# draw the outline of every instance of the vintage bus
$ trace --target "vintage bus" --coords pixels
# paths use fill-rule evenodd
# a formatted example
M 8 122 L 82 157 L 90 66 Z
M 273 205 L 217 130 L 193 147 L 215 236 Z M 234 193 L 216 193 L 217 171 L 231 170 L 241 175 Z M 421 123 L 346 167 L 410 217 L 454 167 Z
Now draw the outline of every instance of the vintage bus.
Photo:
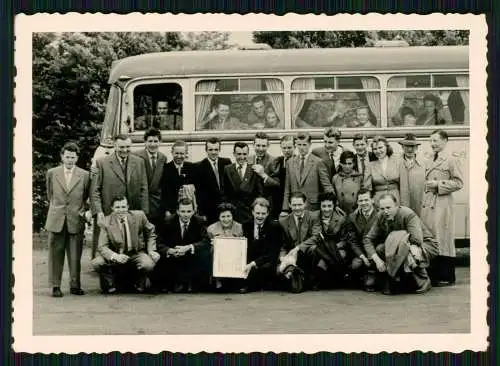
M 279 139 L 284 135 L 306 130 L 312 135 L 315 147 L 321 145 L 324 127 L 337 126 L 343 135 L 341 143 L 344 148 L 352 148 L 352 136 L 360 132 L 370 137 L 381 134 L 389 139 L 397 154 L 402 154 L 398 141 L 408 132 L 413 132 L 423 142 L 418 153 L 425 158 L 431 157 L 429 134 L 438 126 L 447 131 L 450 137 L 449 147 L 460 160 L 464 176 L 464 188 L 456 193 L 456 239 L 463 240 L 469 238 L 469 83 L 468 46 L 447 46 L 443 47 L 388 47 L 317 49 L 200 51 L 153 53 L 130 57 L 114 62 L 109 77 L 110 90 L 101 139 L 101 146 L 96 150 L 95 159 L 110 152 L 113 136 L 118 133 L 130 134 L 135 148 L 143 147 L 143 132 L 151 126 L 160 127 L 163 136 L 161 150 L 170 158 L 170 148 L 175 139 L 188 141 L 190 161 L 198 161 L 205 157 L 204 144 L 208 137 L 217 136 L 222 140 L 222 156 L 232 157 L 233 142 L 240 140 L 251 143 L 256 132 L 264 130 L 271 138 L 270 154 L 280 155 Z

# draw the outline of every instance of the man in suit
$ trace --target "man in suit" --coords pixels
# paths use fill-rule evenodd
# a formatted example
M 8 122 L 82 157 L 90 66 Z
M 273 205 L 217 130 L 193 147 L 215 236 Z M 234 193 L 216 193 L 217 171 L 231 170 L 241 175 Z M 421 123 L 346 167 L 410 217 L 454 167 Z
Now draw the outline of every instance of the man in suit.
M 286 169 L 286 175 L 285 190 L 283 202 L 283 211 L 288 211 L 291 192 L 300 191 L 306 194 L 308 201 L 308 209 L 312 211 L 319 209 L 318 195 L 322 192 L 333 192 L 333 187 L 325 163 L 318 157 L 310 153 L 311 143 L 311 136 L 306 133 L 300 133 L 296 140 L 296 145 L 299 155 L 289 159 Z
M 142 159 L 134 155 L 130 154 L 131 141 L 130 137 L 120 134 L 115 137 L 115 149 L 114 153 L 96 161 L 96 173 L 93 178 L 91 184 L 91 194 L 90 199 L 92 215 L 96 217 L 95 224 L 102 228 L 104 224 L 104 217 L 111 214 L 112 210 L 112 200 L 117 195 L 122 195 L 126 197 L 130 209 L 135 210 L 140 210 L 147 214 L 149 213 L 148 184 L 146 170 Z M 92 258 L 94 258 L 99 235 L 98 230 L 95 230 L 92 251 Z
M 201 217 L 194 215 L 194 204 L 189 198 L 181 198 L 178 203 L 177 213 L 168 218 L 162 229 L 161 241 L 157 247 L 161 257 L 156 267 L 152 280 L 154 288 L 159 291 L 172 290 L 176 292 L 191 292 L 199 286 L 207 286 L 211 267 L 210 245 L 204 221 Z
M 225 167 L 224 172 L 223 184 L 224 190 L 224 201 L 232 203 L 236 208 L 234 220 L 240 223 L 252 220 L 252 216 L 250 207 L 254 199 L 263 195 L 263 184 L 262 180 L 248 164 L 248 156 L 249 148 L 247 144 L 243 142 L 235 142 L 233 150 L 236 162 Z
M 67 252 L 70 275 L 70 293 L 76 295 L 84 295 L 80 282 L 81 258 L 83 242 L 84 223 L 86 219 L 85 212 L 85 206 L 89 195 L 90 181 L 89 172 L 75 166 L 78 158 L 79 148 L 75 143 L 66 143 L 61 151 L 62 165 L 48 170 L 46 177 L 46 186 L 49 205 L 45 228 L 48 232 L 49 260 L 49 280 L 52 290 L 52 297 L 62 297 L 63 295 L 60 289 L 61 280 L 64 264 L 64 257 Z
M 246 279 L 242 281 L 242 285 L 238 292 L 242 293 L 269 288 L 272 286 L 276 276 L 276 267 L 279 253 L 283 237 L 281 226 L 275 221 L 269 218 L 270 203 L 264 198 L 260 197 L 255 199 L 251 206 L 252 208 L 252 220 L 243 224 L 243 231 L 244 235 L 247 239 L 247 264 L 245 268 Z
M 165 209 L 165 217 L 167 218 L 175 213 L 178 205 L 179 195 L 180 188 L 186 185 L 193 185 L 195 181 L 195 164 L 194 164 L 185 160 L 188 152 L 188 147 L 185 141 L 179 140 L 174 142 L 172 149 L 172 154 L 173 160 L 166 164 L 163 169 L 162 184 L 162 198 L 163 206 Z
M 373 260 L 378 272 L 378 277 L 383 281 L 383 294 L 391 294 L 403 292 L 425 293 L 431 288 L 431 281 L 427 273 L 426 269 L 432 256 L 436 254 L 438 245 L 430 232 L 422 224 L 419 217 L 409 208 L 397 205 L 397 200 L 395 196 L 389 193 L 381 196 L 379 201 L 380 213 L 368 232 L 363 239 L 364 248 L 369 259 Z
M 295 137 L 292 135 L 284 135 L 280 141 L 280 147 L 283 154 L 274 159 L 271 163 L 271 171 L 274 171 L 273 175 L 280 184 L 272 190 L 272 201 L 273 203 L 270 216 L 277 219 L 282 211 L 285 187 L 286 179 L 286 167 L 289 160 L 294 155 L 295 145 Z
M 367 166 L 369 162 L 377 160 L 376 155 L 372 152 L 367 150 L 368 143 L 366 135 L 365 135 L 359 133 L 354 135 L 353 140 L 353 146 L 356 153 L 356 157 L 354 161 L 354 169 L 359 172 L 363 177 Z
M 92 267 L 99 273 L 101 290 L 106 294 L 113 294 L 119 291 L 135 290 L 140 293 L 144 291 L 146 283 L 146 275 L 152 271 L 160 256 L 156 250 L 156 238 L 154 225 L 149 222 L 144 212 L 137 210 L 129 210 L 127 199 L 124 195 L 117 195 L 112 200 L 112 213 L 105 217 L 103 227 L 100 232 L 98 249 L 99 255 L 92 260 Z
M 293 192 L 290 198 L 290 202 L 291 214 L 286 217 L 280 217 L 279 222 L 283 230 L 284 238 L 279 257 L 278 274 L 280 274 L 287 289 L 291 292 L 301 292 L 300 284 L 296 283 L 291 275 L 285 273 L 288 266 L 291 265 L 297 266 L 302 274 L 309 275 L 310 269 L 310 259 L 306 256 L 307 246 L 303 243 L 313 235 L 313 231 L 317 219 L 317 215 L 305 209 L 307 198 L 303 192 Z M 306 280 L 304 275 L 303 280 Z
M 217 207 L 222 202 L 223 192 L 223 175 L 225 167 L 231 164 L 230 158 L 219 157 L 221 146 L 221 142 L 219 138 L 215 137 L 211 137 L 206 141 L 205 146 L 207 157 L 197 164 L 195 177 L 196 181 L 196 194 L 198 201 L 200 215 L 206 216 L 207 224 L 212 224 L 218 220 Z
M 328 171 L 330 181 L 338 171 L 340 162 L 340 155 L 344 149 L 339 144 L 341 136 L 341 132 L 337 129 L 333 127 L 327 127 L 324 133 L 324 146 L 312 150 L 312 154 L 318 157 L 324 161 Z
M 351 264 L 351 269 L 353 272 L 354 281 L 363 277 L 363 286 L 365 291 L 371 292 L 375 290 L 375 270 L 368 258 L 363 246 L 363 238 L 369 230 L 375 221 L 377 216 L 377 210 L 375 209 L 371 191 L 362 188 L 358 193 L 357 198 L 357 209 L 348 215 L 345 223 L 344 236 L 343 240 L 346 242 L 348 249 L 353 258 Z
M 161 199 L 161 189 L 162 191 L 161 181 L 164 167 L 167 161 L 167 157 L 159 151 L 159 146 L 161 139 L 161 132 L 157 129 L 151 128 L 146 131 L 144 135 L 145 148 L 138 151 L 135 154 L 143 159 L 147 175 L 149 203 L 149 212 L 147 216 L 149 221 L 154 225 L 157 233 L 164 220 L 164 208 Z

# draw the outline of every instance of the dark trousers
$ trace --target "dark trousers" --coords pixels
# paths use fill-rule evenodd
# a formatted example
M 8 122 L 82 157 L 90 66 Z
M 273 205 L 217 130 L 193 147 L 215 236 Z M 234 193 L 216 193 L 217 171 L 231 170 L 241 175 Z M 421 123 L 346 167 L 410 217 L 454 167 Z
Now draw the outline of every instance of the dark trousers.
M 454 284 L 456 280 L 455 271 L 455 258 L 446 256 L 436 256 L 431 262 L 429 269 L 429 274 L 433 283 L 436 284 L 441 281 L 448 282 L 451 284 Z
M 91 257 L 91 259 L 92 259 L 96 258 L 98 242 L 100 232 L 100 228 L 97 224 L 97 215 L 93 217 L 92 230 L 93 228 L 92 237 Z
M 83 242 L 83 233 L 72 234 L 68 232 L 66 223 L 65 221 L 62 231 L 58 233 L 52 232 L 48 232 L 49 256 L 49 282 L 51 287 L 60 287 L 61 283 L 62 274 L 64 266 L 64 258 L 66 253 L 70 276 L 70 288 L 80 288 L 81 259 Z
M 224 279 L 224 284 L 227 289 L 233 290 L 237 290 L 244 287 L 248 287 L 248 289 L 252 291 L 267 290 L 273 289 L 275 287 L 277 278 L 276 273 L 276 265 L 266 264 L 256 268 L 254 267 L 249 273 L 247 279 Z

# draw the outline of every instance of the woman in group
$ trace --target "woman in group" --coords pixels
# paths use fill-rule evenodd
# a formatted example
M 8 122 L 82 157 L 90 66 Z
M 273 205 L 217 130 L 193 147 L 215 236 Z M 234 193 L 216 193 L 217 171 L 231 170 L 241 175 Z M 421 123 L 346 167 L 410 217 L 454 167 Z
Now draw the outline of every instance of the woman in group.
M 208 226 L 207 231 L 208 236 L 213 244 L 213 240 L 217 237 L 243 237 L 243 230 L 241 224 L 233 220 L 234 215 L 235 211 L 235 207 L 229 203 L 223 202 L 217 206 L 218 221 Z M 214 283 L 216 290 L 220 290 L 223 288 L 223 284 L 220 279 L 215 279 Z
M 378 201 L 381 196 L 386 193 L 390 193 L 395 196 L 399 205 L 400 199 L 399 187 L 400 179 L 400 171 L 399 166 L 400 160 L 393 156 L 393 150 L 386 138 L 381 136 L 377 136 L 373 138 L 372 144 L 374 153 L 378 160 L 369 163 L 365 172 L 363 187 L 373 192 L 374 204 L 378 206 Z
M 423 100 L 424 112 L 418 116 L 416 123 L 419 126 L 428 126 L 450 124 L 452 123 L 452 119 L 450 111 L 448 105 L 448 99 L 451 92 L 442 92 L 439 97 L 432 94 L 428 94 L 424 96 Z
M 354 169 L 355 154 L 352 151 L 346 150 L 340 154 L 340 171 L 333 178 L 332 182 L 338 203 L 338 207 L 344 211 L 346 215 L 350 214 L 356 208 L 357 200 L 357 195 L 363 182 L 363 176 L 358 171 Z

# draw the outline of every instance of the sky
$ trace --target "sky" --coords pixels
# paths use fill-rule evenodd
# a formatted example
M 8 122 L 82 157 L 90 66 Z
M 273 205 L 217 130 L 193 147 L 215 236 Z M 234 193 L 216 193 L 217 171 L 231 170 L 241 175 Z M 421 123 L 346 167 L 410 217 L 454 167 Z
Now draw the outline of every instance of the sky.
M 252 38 L 252 32 L 231 32 L 229 39 L 229 43 L 231 44 L 235 43 L 236 44 L 246 44 L 253 43 Z

